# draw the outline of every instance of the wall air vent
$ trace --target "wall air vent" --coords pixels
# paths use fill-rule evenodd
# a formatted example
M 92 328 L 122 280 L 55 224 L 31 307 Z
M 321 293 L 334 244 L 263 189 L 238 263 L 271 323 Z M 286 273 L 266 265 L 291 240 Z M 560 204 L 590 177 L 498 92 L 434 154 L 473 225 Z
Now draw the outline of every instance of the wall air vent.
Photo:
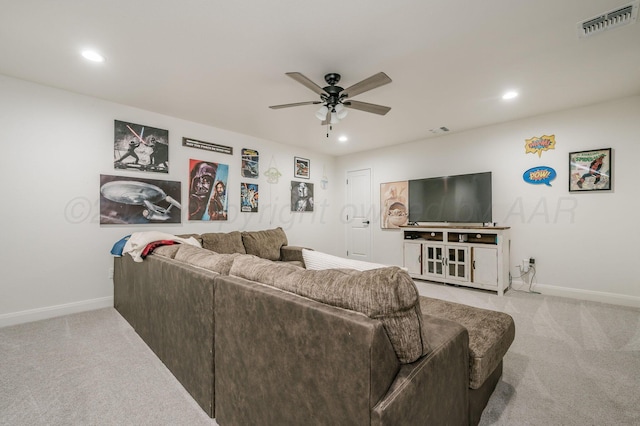
M 637 19 L 638 11 L 640 0 L 637 0 L 624 6 L 597 16 L 577 24 L 578 36 L 580 38 L 589 37 L 607 30 L 634 23 Z

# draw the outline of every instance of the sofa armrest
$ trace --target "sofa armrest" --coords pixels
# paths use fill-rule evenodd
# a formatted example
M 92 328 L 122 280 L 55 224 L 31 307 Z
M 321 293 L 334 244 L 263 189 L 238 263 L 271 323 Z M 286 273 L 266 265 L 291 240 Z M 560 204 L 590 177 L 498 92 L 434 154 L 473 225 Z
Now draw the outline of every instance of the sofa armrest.
M 423 325 L 427 330 L 432 350 L 429 354 L 410 364 L 403 365 L 388 392 L 376 405 L 372 412 L 372 425 L 424 424 L 439 424 L 464 425 L 469 424 L 468 403 L 468 383 L 469 377 L 468 364 L 468 331 L 458 323 L 423 314 Z
M 280 250 L 281 254 L 280 261 L 298 261 L 304 263 L 302 254 L 302 250 L 306 248 L 303 247 L 295 246 L 290 246 L 286 245 L 282 246 Z

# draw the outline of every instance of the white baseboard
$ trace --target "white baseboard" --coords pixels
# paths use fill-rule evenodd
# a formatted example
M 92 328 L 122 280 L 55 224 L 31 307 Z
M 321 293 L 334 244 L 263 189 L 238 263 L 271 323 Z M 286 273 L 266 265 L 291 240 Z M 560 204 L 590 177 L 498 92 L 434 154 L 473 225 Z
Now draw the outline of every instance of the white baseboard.
M 541 284 L 533 284 L 532 291 L 538 292 L 544 295 L 572 298 L 574 299 L 592 301 L 631 307 L 640 308 L 640 297 L 612 293 L 570 288 Z M 523 290 L 528 290 L 528 285 L 521 281 L 513 281 L 512 288 Z
M 60 305 L 34 309 L 0 315 L 0 328 L 13 325 L 31 322 L 61 316 L 81 312 L 109 307 L 113 307 L 114 296 L 100 298 L 76 302 Z

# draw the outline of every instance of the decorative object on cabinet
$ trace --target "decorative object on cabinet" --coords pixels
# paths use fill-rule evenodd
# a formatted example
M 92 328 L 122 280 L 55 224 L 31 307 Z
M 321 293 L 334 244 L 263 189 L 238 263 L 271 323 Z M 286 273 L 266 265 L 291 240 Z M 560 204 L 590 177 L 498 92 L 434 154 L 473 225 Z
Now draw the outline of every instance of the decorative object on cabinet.
M 380 183 L 380 190 L 381 218 L 381 229 L 397 229 L 401 226 L 407 224 L 409 215 L 408 181 L 395 181 L 397 182 Z

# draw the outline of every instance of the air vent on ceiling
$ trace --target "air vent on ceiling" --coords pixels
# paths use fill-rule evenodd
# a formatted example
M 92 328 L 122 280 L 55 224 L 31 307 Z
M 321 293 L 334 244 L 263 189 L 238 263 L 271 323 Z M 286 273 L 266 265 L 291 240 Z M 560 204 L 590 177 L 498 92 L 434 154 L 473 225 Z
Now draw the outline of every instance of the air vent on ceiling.
M 602 32 L 607 30 L 634 23 L 637 19 L 638 12 L 639 0 L 637 0 L 624 6 L 608 12 L 606 12 L 595 17 L 584 21 L 577 24 L 578 36 L 580 38 L 588 37 Z
M 438 128 L 430 129 L 430 132 L 434 134 L 440 134 L 445 133 L 450 131 L 448 128 L 443 126 Z

